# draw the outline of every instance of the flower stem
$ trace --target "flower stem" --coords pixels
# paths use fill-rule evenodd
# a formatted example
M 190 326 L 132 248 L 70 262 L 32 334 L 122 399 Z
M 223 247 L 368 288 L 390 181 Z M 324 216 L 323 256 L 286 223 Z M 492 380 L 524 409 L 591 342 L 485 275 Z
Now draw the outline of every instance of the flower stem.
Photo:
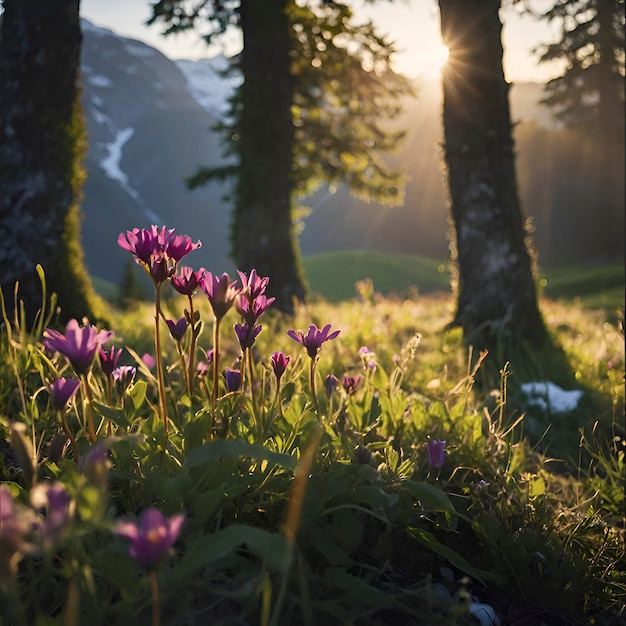
M 160 291 L 160 283 L 155 283 L 155 352 L 157 371 L 158 384 L 161 418 L 163 423 L 166 443 L 168 438 L 168 423 L 165 388 L 161 350 L 160 329 L 160 325 L 159 321 L 161 308 L 160 307 L 161 296 Z
M 188 363 L 188 369 L 187 382 L 189 395 L 192 394 L 193 379 L 195 360 L 195 354 L 197 335 L 196 336 L 195 314 L 193 304 L 193 299 L 191 295 L 188 296 L 189 304 L 189 312 L 191 323 L 191 337 L 189 346 Z
M 88 380 L 88 375 L 86 374 L 82 376 L 83 386 L 85 394 L 85 399 L 87 418 L 88 435 L 90 443 L 94 443 L 96 439 L 93 416 L 93 406 L 92 408 L 93 396 Z
M 220 348 L 219 342 L 220 334 L 220 324 L 221 320 L 215 317 L 214 326 L 214 331 L 213 346 L 214 350 L 213 357 L 213 383 L 211 405 L 213 414 L 215 411 L 217 399 L 218 383 Z
M 316 359 L 312 358 L 310 362 L 310 383 L 312 399 L 317 415 L 321 420 L 321 414 L 319 405 L 317 397 L 316 386 Z
M 75 461 L 78 465 L 80 462 L 80 456 L 75 438 L 67 422 L 65 415 L 63 411 L 59 410 L 58 412 L 62 423 L 63 429 L 71 444 L 75 459 Z
M 160 604 L 158 582 L 156 571 L 152 570 L 149 574 L 150 585 L 151 589 L 152 601 L 152 626 L 160 626 Z

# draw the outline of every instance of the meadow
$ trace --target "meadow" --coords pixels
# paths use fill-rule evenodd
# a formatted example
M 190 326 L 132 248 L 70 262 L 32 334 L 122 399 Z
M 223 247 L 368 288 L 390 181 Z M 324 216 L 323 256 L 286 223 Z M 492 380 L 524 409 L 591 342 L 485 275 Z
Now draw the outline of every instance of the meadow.
M 318 295 L 288 318 L 271 310 L 271 282 L 253 272 L 230 276 L 200 275 L 178 263 L 193 247 L 191 241 L 168 239 L 153 231 L 140 240 L 127 233 L 125 246 L 151 276 L 156 300 L 111 310 L 107 329 L 80 322 L 59 325 L 54 303 L 44 296 L 45 307 L 32 325 L 20 317 L 7 293 L 0 351 L 1 459 L 0 624 L 164 624 L 361 625 L 426 624 L 621 624 L 626 618 L 626 572 L 624 534 L 624 335 L 617 308 L 623 305 L 623 268 L 561 270 L 543 277 L 541 308 L 557 349 L 519 359 L 465 347 L 459 330 L 447 327 L 455 306 L 441 264 L 392 257 L 305 259 L 309 282 Z M 548 381 L 582 396 L 564 412 L 548 397 L 533 400 L 524 393 L 523 383 Z M 161 257 L 145 256 L 141 242 L 163 246 Z

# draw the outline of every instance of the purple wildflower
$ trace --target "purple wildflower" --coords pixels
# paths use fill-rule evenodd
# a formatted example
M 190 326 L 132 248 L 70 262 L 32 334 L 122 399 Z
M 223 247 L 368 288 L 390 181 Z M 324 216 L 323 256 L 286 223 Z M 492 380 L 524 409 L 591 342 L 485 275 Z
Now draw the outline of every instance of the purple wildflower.
M 187 318 L 183 317 L 176 321 L 169 319 L 165 321 L 169 329 L 171 335 L 177 342 L 181 341 L 188 327 L 188 323 Z
M 153 356 L 148 353 L 144 353 L 141 357 L 141 360 L 146 367 L 150 370 L 154 369 L 155 364 L 155 360 Z
M 200 282 L 200 287 L 209 300 L 216 319 L 221 320 L 232 306 L 236 296 L 238 295 L 239 290 L 236 286 L 236 282 L 231 282 L 228 274 L 224 273 L 218 278 L 207 271 Z
M 266 288 L 269 282 L 269 277 L 262 278 L 257 276 L 256 270 L 252 269 L 248 277 L 245 272 L 237 270 L 242 284 L 242 291 L 248 296 L 250 300 L 254 300 L 265 293 Z
M 344 375 L 342 378 L 342 385 L 347 394 L 350 395 L 354 394 L 362 378 L 361 375 L 355 376 Z
M 439 468 L 443 466 L 445 458 L 445 447 L 446 441 L 428 440 L 426 447 L 427 455 L 429 463 L 433 468 Z
M 307 334 L 300 330 L 296 331 L 292 329 L 287 331 L 288 336 L 304 346 L 307 350 L 307 352 L 311 359 L 315 359 L 320 348 L 323 343 L 335 338 L 340 334 L 340 329 L 329 334 L 331 328 L 331 324 L 326 324 L 320 331 L 315 324 L 311 324 Z
M 124 349 L 120 348 L 116 351 L 115 347 L 112 347 L 108 353 L 101 347 L 99 351 L 100 360 L 100 364 L 102 371 L 107 377 L 112 375 L 113 370 L 117 367 L 117 363 Z
M 270 356 L 272 368 L 278 382 L 281 378 L 285 371 L 287 366 L 291 360 L 291 356 L 287 356 L 282 352 L 275 352 Z
M 239 341 L 241 349 L 244 350 L 252 348 L 257 337 L 262 330 L 262 325 L 249 325 L 247 322 L 241 325 L 237 324 L 234 325 L 234 329 Z
M 49 484 L 40 483 L 31 491 L 31 501 L 34 507 L 45 509 L 45 515 L 36 525 L 42 542 L 45 547 L 60 540 L 69 528 L 72 516 L 70 511 L 71 497 L 63 485 L 59 483 Z
M 145 570 L 154 570 L 169 552 L 180 534 L 184 520 L 184 514 L 176 514 L 169 518 L 165 517 L 161 512 L 154 508 L 149 508 L 142 513 L 138 524 L 128 521 L 117 522 L 114 532 L 119 535 L 127 538 L 131 541 L 129 553 Z
M 236 369 L 226 368 L 224 374 L 227 392 L 234 392 L 239 390 L 241 386 L 242 380 L 241 371 Z
M 337 386 L 339 381 L 337 377 L 331 374 L 330 374 L 325 377 L 324 382 L 324 386 L 327 398 L 331 398 L 330 397 Z
M 251 300 L 248 295 L 242 293 L 236 298 L 235 307 L 238 312 L 245 321 L 250 324 L 255 324 L 259 318 L 275 300 L 275 297 L 268 298 L 264 295 L 260 295 Z
M 191 238 L 185 235 L 175 235 L 175 229 L 167 230 L 165 226 L 160 229 L 153 224 L 149 230 L 136 228 L 119 235 L 117 241 L 119 246 L 131 252 L 134 256 L 137 263 L 143 266 L 157 284 L 162 283 L 173 275 L 177 264 L 185 255 L 201 246 L 200 242 L 193 244 Z
M 136 373 L 136 367 L 132 366 L 118 366 L 112 373 L 112 377 L 118 389 L 119 393 L 124 393 L 127 388 L 133 383 Z
M 170 281 L 175 290 L 182 295 L 192 296 L 199 286 L 200 282 L 206 271 L 203 267 L 197 271 L 195 271 L 190 267 L 178 267 L 178 274 L 173 276 Z
M 0 484 L 0 577 L 4 577 L 13 571 L 16 566 L 25 543 L 25 537 L 32 523 L 33 514 L 30 509 L 16 505 L 11 492 L 7 486 Z
M 76 393 L 80 385 L 80 380 L 73 378 L 68 379 L 62 378 L 54 381 L 48 388 L 52 407 L 57 411 L 64 411 L 67 405 Z
M 114 333 L 106 330 L 99 331 L 93 326 L 79 327 L 77 319 L 71 319 L 66 326 L 65 335 L 53 329 L 45 329 L 43 333 L 44 337 L 43 342 L 44 347 L 52 354 L 57 352 L 63 355 L 79 375 L 86 375 L 91 369 L 96 352 L 103 344 L 107 342 Z

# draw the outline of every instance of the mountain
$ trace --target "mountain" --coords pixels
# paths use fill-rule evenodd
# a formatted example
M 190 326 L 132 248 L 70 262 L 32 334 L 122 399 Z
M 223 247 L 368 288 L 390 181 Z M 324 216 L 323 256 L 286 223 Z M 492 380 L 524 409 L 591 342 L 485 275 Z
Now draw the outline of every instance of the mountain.
M 193 265 L 219 269 L 228 266 L 228 207 L 222 198 L 226 189 L 214 184 L 190 193 L 182 181 L 200 165 L 218 164 L 222 161 L 219 137 L 209 130 L 217 120 L 194 99 L 184 74 L 176 64 L 158 51 L 139 41 L 123 38 L 83 20 L 82 79 L 82 101 L 86 122 L 88 146 L 86 160 L 87 179 L 84 189 L 82 237 L 87 266 L 93 275 L 118 282 L 129 255 L 115 244 L 119 233 L 135 227 L 146 227 L 151 224 L 166 225 L 203 242 L 203 247 L 194 253 Z
M 164 224 L 203 242 L 203 247 L 188 258 L 193 267 L 203 266 L 215 272 L 232 271 L 232 262 L 228 259 L 230 207 L 223 197 L 228 188 L 214 183 L 192 192 L 185 188 L 184 179 L 199 167 L 223 164 L 219 135 L 210 129 L 227 112 L 227 100 L 239 82 L 237 78 L 221 75 L 228 62 L 222 57 L 192 61 L 172 61 L 155 49 L 139 41 L 125 38 L 83 20 L 82 99 L 86 121 L 88 145 L 85 165 L 88 175 L 84 190 L 82 234 L 87 266 L 93 275 L 118 283 L 129 255 L 115 244 L 119 233 L 131 228 Z M 407 101 L 405 113 L 394 125 L 408 129 L 403 149 L 393 160 L 409 174 L 405 205 L 391 209 L 353 199 L 343 187 L 332 192 L 325 188 L 301 202 L 312 209 L 301 225 L 300 244 L 304 254 L 350 249 L 368 249 L 420 255 L 442 260 L 447 258 L 447 210 L 442 178 L 440 103 L 440 85 L 428 83 L 417 86 L 418 97 Z M 533 119 L 546 126 L 550 119 L 537 103 L 541 96 L 540 84 L 513 85 L 511 96 L 513 120 Z

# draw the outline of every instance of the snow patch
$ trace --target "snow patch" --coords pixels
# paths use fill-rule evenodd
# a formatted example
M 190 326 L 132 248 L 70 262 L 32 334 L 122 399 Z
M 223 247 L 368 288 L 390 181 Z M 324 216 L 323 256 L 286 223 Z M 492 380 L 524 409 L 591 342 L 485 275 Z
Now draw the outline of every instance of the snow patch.
M 554 383 L 547 381 L 523 383 L 521 387 L 523 393 L 527 396 L 528 405 L 538 407 L 544 410 L 548 410 L 552 413 L 564 413 L 572 411 L 577 408 L 579 402 L 583 395 L 583 390 L 563 390 Z
M 237 73 L 224 77 L 220 73 L 227 69 L 229 60 L 222 55 L 207 59 L 202 59 L 197 61 L 185 60 L 179 60 L 175 62 L 186 79 L 188 91 L 192 97 L 203 109 L 222 120 L 227 116 L 229 107 L 228 100 L 234 91 L 242 82 L 241 74 Z
M 87 75 L 87 80 L 93 87 L 107 88 L 112 86 L 112 82 L 110 78 L 100 75 Z
M 125 188 L 128 186 L 128 177 L 120 168 L 123 147 L 134 134 L 134 128 L 129 128 L 118 131 L 114 138 L 113 142 L 107 145 L 108 154 L 100 163 L 100 165 L 110 179 L 117 181 Z

